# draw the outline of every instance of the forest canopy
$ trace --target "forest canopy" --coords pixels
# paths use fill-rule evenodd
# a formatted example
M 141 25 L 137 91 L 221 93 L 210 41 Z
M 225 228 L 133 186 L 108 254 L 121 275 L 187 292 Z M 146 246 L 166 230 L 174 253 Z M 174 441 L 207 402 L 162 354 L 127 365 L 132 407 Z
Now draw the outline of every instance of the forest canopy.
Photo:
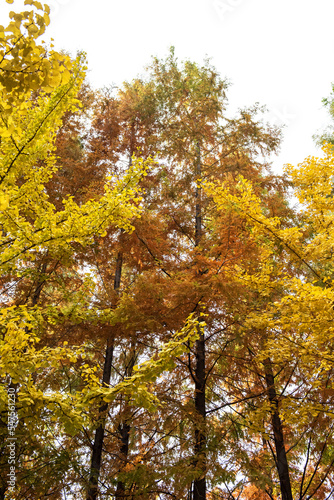
M 263 109 L 258 103 L 231 116 L 228 107 L 229 85 L 207 59 L 200 64 L 189 60 L 179 61 L 172 47 L 165 58 L 154 57 L 142 76 L 116 87 L 94 90 L 86 80 L 87 63 L 84 52 L 74 58 L 40 41 L 50 22 L 50 7 L 35 0 L 25 0 L 26 12 L 10 12 L 8 26 L 0 28 L 0 261 L 1 275 L 0 340 L 0 500 L 80 499 L 175 500 L 289 500 L 330 499 L 334 494 L 334 394 L 332 384 L 334 361 L 333 290 L 334 209 L 333 192 L 334 150 L 330 129 L 318 138 L 323 147 L 320 157 L 309 157 L 298 166 L 287 165 L 282 175 L 274 174 L 270 165 L 282 138 L 281 130 L 265 122 Z M 332 114 L 332 96 L 325 103 Z

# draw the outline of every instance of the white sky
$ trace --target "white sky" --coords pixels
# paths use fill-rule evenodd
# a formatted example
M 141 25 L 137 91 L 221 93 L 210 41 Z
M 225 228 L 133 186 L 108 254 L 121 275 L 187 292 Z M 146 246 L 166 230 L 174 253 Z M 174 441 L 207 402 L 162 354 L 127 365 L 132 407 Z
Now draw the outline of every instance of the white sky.
M 269 107 L 268 119 L 274 124 L 285 124 L 284 140 L 279 157 L 274 160 L 275 170 L 280 170 L 284 163 L 299 163 L 308 155 L 321 154 L 314 144 L 311 136 L 330 122 L 320 100 L 329 95 L 334 77 L 334 32 L 333 28 L 334 10 L 334 0 L 168 0 L 50 0 L 52 15 L 48 35 L 54 37 L 56 49 L 63 48 L 74 53 L 79 49 L 87 52 L 89 67 L 89 80 L 96 87 L 112 84 L 121 85 L 124 80 L 130 80 L 142 72 L 145 65 L 149 63 L 152 55 L 162 58 L 167 54 L 169 45 L 174 45 L 179 59 L 189 58 L 200 63 L 206 55 L 212 58 L 212 63 L 223 77 L 228 78 L 232 84 L 228 92 L 231 114 L 238 108 L 258 102 Z M 8 10 L 22 11 L 23 0 L 17 0 L 10 6 L 0 0 L 0 24 L 6 25 Z

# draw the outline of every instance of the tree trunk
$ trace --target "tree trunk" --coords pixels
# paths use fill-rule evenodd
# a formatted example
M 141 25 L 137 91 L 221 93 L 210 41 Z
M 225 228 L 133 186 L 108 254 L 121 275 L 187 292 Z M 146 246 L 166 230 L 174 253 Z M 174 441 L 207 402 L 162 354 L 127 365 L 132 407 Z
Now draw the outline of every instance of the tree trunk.
M 196 341 L 195 348 L 195 406 L 197 421 L 195 427 L 195 457 L 194 464 L 196 468 L 202 471 L 200 478 L 194 480 L 194 492 L 193 496 L 194 500 L 206 500 L 206 442 L 205 423 L 206 411 L 206 402 L 205 387 L 206 383 L 205 368 L 205 342 L 204 333 L 201 333 L 200 339 Z M 202 236 L 202 220 L 201 187 L 196 184 L 196 194 L 195 239 L 195 246 L 198 247 Z M 196 163 L 196 183 L 201 177 L 201 163 L 200 146 L 197 142 L 197 149 L 198 155 Z
M 121 441 L 121 445 L 120 452 L 121 459 L 126 465 L 128 455 L 129 445 L 130 425 L 126 421 L 118 425 L 118 432 L 120 436 Z M 118 499 L 125 499 L 125 483 L 122 481 L 117 481 L 117 488 L 115 498 Z
M 124 413 L 126 418 L 120 423 L 118 427 L 118 431 L 120 438 L 121 443 L 120 452 L 120 456 L 122 463 L 120 470 L 121 471 L 128 462 L 129 440 L 131 427 L 126 416 L 129 408 L 125 402 Z M 135 349 L 135 343 L 133 340 L 131 348 L 131 353 L 129 362 L 126 368 L 125 375 L 126 377 L 130 377 L 132 375 L 135 362 L 136 358 Z M 117 500 L 126 499 L 126 484 L 122 481 L 117 481 L 117 488 L 115 497 Z
M 293 500 L 290 480 L 288 463 L 284 443 L 283 428 L 279 413 L 278 400 L 275 387 L 275 381 L 271 361 L 268 357 L 264 363 L 266 383 L 270 402 L 273 408 L 272 415 L 272 423 L 276 453 L 276 465 L 279 477 L 282 500 Z
M 200 146 L 197 142 L 197 156 L 195 172 L 196 182 L 196 189 L 195 193 L 196 201 L 195 214 L 196 212 L 195 219 L 195 247 L 199 246 L 202 235 L 202 202 L 201 204 L 202 198 L 202 192 L 201 188 L 198 184 L 201 178 L 201 157 Z
M 202 473 L 200 478 L 194 480 L 194 500 L 206 500 L 206 480 L 205 476 L 206 472 L 206 439 L 205 426 L 206 406 L 205 383 L 206 385 L 205 374 L 205 343 L 204 334 L 202 333 L 200 338 L 196 343 L 195 387 L 195 405 L 197 420 L 195 430 L 195 467 L 200 469 Z
M 105 403 L 100 406 L 98 413 L 101 422 L 95 432 L 92 454 L 89 482 L 87 496 L 87 500 L 96 500 L 98 493 L 98 483 L 100 475 L 104 437 L 106 416 L 108 409 L 108 403 Z M 111 370 L 113 358 L 114 344 L 114 338 L 111 334 L 107 342 L 106 352 L 104 362 L 104 366 L 102 382 L 105 387 L 110 385 Z M 115 276 L 114 284 L 114 288 L 117 292 L 120 286 L 123 257 L 121 250 L 117 256 Z
M 89 486 L 87 496 L 87 500 L 96 500 L 98 492 L 98 482 L 100 474 L 102 455 L 104 436 L 106 414 L 108 409 L 108 403 L 105 403 L 99 407 L 99 419 L 102 420 L 95 432 L 90 471 Z M 111 369 L 113 357 L 114 343 L 113 337 L 109 337 L 104 362 L 103 381 L 103 385 L 109 385 L 110 383 Z

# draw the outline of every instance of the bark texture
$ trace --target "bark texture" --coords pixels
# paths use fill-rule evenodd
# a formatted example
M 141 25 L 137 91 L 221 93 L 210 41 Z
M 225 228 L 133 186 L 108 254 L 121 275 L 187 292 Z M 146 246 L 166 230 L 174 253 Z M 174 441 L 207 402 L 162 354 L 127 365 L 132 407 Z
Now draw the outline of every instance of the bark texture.
M 98 493 L 98 484 L 100 475 L 102 459 L 104 437 L 105 431 L 105 422 L 108 409 L 108 403 L 105 403 L 99 407 L 99 419 L 101 422 L 95 432 L 94 441 L 92 449 L 92 457 L 91 462 L 89 482 L 86 500 L 96 500 Z M 109 386 L 110 384 L 111 371 L 113 359 L 114 345 L 114 338 L 112 333 L 108 339 L 104 361 L 103 377 L 102 380 L 104 386 Z M 119 289 L 121 280 L 123 256 L 121 251 L 119 252 L 117 257 L 114 284 L 114 288 L 116 291 Z
M 264 362 L 266 383 L 270 402 L 273 408 L 272 415 L 272 424 L 276 453 L 276 465 L 279 477 L 281 492 L 282 496 L 282 500 L 293 500 L 290 481 L 289 470 L 284 440 L 283 428 L 279 413 L 278 399 L 275 386 L 275 380 L 273 372 L 271 360 L 268 358 Z
M 205 430 L 206 400 L 205 387 L 206 383 L 205 364 L 205 340 L 204 333 L 201 333 L 200 339 L 196 341 L 195 348 L 195 405 L 197 420 L 195 428 L 195 448 L 194 446 L 195 457 L 194 464 L 196 468 L 200 469 L 202 473 L 200 477 L 194 480 L 193 487 L 193 500 L 206 500 L 206 480 L 205 476 L 206 466 L 206 437 Z M 195 246 L 198 247 L 200 243 L 202 235 L 202 199 L 201 187 L 197 184 L 196 188 L 195 227 Z M 199 143 L 197 143 L 197 157 L 195 169 L 196 179 L 196 183 L 201 177 L 201 156 Z

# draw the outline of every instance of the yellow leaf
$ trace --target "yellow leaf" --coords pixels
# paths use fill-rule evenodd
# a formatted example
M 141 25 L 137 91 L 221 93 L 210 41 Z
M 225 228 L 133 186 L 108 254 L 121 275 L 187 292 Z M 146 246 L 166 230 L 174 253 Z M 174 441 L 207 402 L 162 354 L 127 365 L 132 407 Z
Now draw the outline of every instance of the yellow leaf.
M 3 193 L 0 193 L 0 211 L 1 211 L 5 210 L 8 206 L 9 204 L 9 196 Z

